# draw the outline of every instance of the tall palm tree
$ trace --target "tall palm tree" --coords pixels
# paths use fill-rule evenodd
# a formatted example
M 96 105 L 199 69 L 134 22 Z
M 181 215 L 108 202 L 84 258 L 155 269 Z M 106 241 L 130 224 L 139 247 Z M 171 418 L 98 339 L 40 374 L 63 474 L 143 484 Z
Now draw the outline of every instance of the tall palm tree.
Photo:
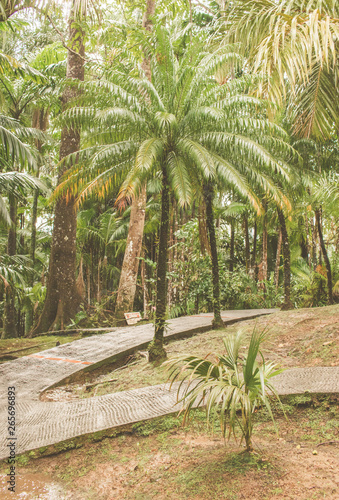
M 111 82 L 95 83 L 96 93 L 89 98 L 95 101 L 95 107 L 75 108 L 66 114 L 71 123 L 86 126 L 89 133 L 87 138 L 96 144 L 79 152 L 81 166 L 72 169 L 64 183 L 60 186 L 59 195 L 66 192 L 72 196 L 78 196 L 79 203 L 91 193 L 103 194 L 115 184 L 123 181 L 119 197 L 120 202 L 139 192 L 143 182 L 153 176 L 161 180 L 161 218 L 158 251 L 156 314 L 154 340 L 149 349 L 150 361 L 165 357 L 163 338 L 166 316 L 167 282 L 166 278 L 169 223 L 170 193 L 174 193 L 181 205 L 189 204 L 193 193 L 203 182 L 208 183 L 217 178 L 250 200 L 257 211 L 261 211 L 261 204 L 250 185 L 259 185 L 282 206 L 288 202 L 269 176 L 275 171 L 289 179 L 292 172 L 284 157 L 293 157 L 293 150 L 286 141 L 287 135 L 282 129 L 265 118 L 267 104 L 253 97 L 238 93 L 244 84 L 237 82 L 220 86 L 212 75 L 230 60 L 239 58 L 226 46 L 210 54 L 193 47 L 178 61 L 175 55 L 168 31 L 159 25 L 154 32 L 154 42 L 150 49 L 150 57 L 152 77 L 151 82 L 142 73 L 138 78 L 133 71 L 130 76 L 116 71 L 111 74 Z M 103 110 L 96 109 L 99 104 Z M 69 157 L 70 163 L 74 155 Z

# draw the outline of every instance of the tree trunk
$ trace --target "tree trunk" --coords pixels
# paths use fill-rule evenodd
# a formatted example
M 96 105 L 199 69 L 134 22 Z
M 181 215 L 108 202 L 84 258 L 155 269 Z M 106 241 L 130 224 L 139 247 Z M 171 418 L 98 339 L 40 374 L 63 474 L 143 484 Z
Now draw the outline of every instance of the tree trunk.
M 67 324 L 76 313 L 82 300 L 76 285 L 76 234 L 77 216 L 75 206 L 75 199 L 63 197 L 57 200 L 54 213 L 54 222 L 46 298 L 42 314 L 36 327 L 30 334 L 34 335 L 47 331 L 51 328 L 58 329 L 60 324 Z M 69 24 L 69 41 L 72 52 L 68 50 L 66 76 L 70 79 L 84 81 L 84 34 L 75 18 L 73 8 L 70 13 Z M 80 130 L 63 127 L 61 134 L 60 152 L 59 156 L 60 160 L 73 153 L 77 152 L 80 147 Z M 74 85 L 66 88 L 62 97 L 63 110 L 79 95 L 79 89 Z M 59 182 L 67 167 L 64 164 L 59 171 Z
M 169 188 L 166 168 L 164 166 L 162 170 L 161 220 L 160 224 L 159 245 L 156 285 L 156 301 L 155 324 L 155 333 L 154 338 L 148 349 L 150 362 L 159 362 L 168 357 L 163 346 L 163 340 L 166 317 L 167 291 L 167 262 L 170 208 Z
M 263 222 L 262 249 L 262 272 L 264 291 L 266 288 L 266 282 L 268 278 L 268 242 L 267 221 L 267 202 L 265 199 L 263 202 L 264 211 Z
M 234 222 L 235 221 L 231 220 L 231 226 L 230 245 L 230 254 L 229 271 L 232 272 L 233 272 L 234 268 L 234 264 L 235 244 L 235 233 Z
M 244 219 L 244 223 L 245 243 L 245 256 L 246 268 L 246 272 L 249 273 L 250 267 L 250 248 L 249 237 L 248 222 L 248 218 L 245 214 Z
M 115 312 L 116 317 L 123 317 L 124 312 L 132 311 L 135 297 L 139 264 L 139 259 L 141 254 L 146 208 L 146 185 L 144 185 L 141 190 L 140 194 L 132 200 L 131 215 L 125 253 L 119 282 Z M 150 32 L 152 28 L 152 23 L 151 16 L 153 16 L 155 11 L 155 0 L 147 0 L 146 7 L 142 23 L 143 28 Z M 145 57 L 143 61 L 142 66 L 147 78 L 151 81 L 151 70 L 149 60 Z
M 36 234 L 37 215 L 38 207 L 39 189 L 35 189 L 33 193 L 33 199 L 31 221 L 31 234 L 29 254 L 32 264 L 33 270 L 35 266 Z M 33 115 L 32 126 L 37 129 L 44 132 L 48 129 L 49 115 L 49 111 L 45 109 L 39 109 L 39 108 L 34 111 Z M 32 327 L 34 318 L 34 303 L 32 306 L 27 309 L 25 316 L 25 333 L 27 336 Z M 35 145 L 40 153 L 42 149 L 42 145 L 41 141 L 37 140 Z M 33 287 L 34 283 L 34 275 L 32 275 L 30 282 L 30 286 Z M 39 168 L 36 175 L 39 179 Z
M 17 337 L 16 319 L 15 300 L 15 288 L 13 284 L 6 287 L 5 294 L 4 321 L 4 328 L 2 336 L 2 339 L 9 338 L 13 338 Z M 17 223 L 17 199 L 13 195 L 9 195 L 9 209 L 11 224 L 8 234 L 7 251 L 8 256 L 16 256 L 17 229 L 16 225 Z
M 274 283 L 276 290 L 278 289 L 279 285 L 279 272 L 281 255 L 282 245 L 282 232 L 280 227 L 279 232 L 277 246 L 276 258 L 274 276 Z
M 257 238 L 257 223 L 255 220 L 254 225 L 253 246 L 251 262 L 251 276 L 253 277 L 255 273 L 256 260 L 256 256 Z
M 307 260 L 309 267 L 310 270 L 312 270 L 312 261 L 310 240 L 309 227 L 309 222 L 308 215 L 306 212 L 305 217 L 305 229 L 306 237 L 307 255 Z
M 315 272 L 317 265 L 317 242 L 316 244 L 317 236 L 316 225 L 314 224 L 313 217 L 311 217 L 311 226 L 312 246 L 312 261 L 313 269 Z
M 327 274 L 328 296 L 328 302 L 330 305 L 333 304 L 333 291 L 332 274 L 331 267 L 326 248 L 323 236 L 321 220 L 321 209 L 317 209 L 315 212 L 317 226 L 320 244 L 323 257 L 325 262 Z
M 282 310 L 287 310 L 293 308 L 290 296 L 291 288 L 291 280 L 290 257 L 290 251 L 288 235 L 286 225 L 285 217 L 281 209 L 279 207 L 277 210 L 280 227 L 282 238 L 283 259 L 284 265 L 284 303 L 282 306 Z
M 212 324 L 213 328 L 218 328 L 224 326 L 221 316 L 220 307 L 220 296 L 219 273 L 218 257 L 213 212 L 213 204 L 214 192 L 212 183 L 209 182 L 203 186 L 204 197 L 206 208 L 206 216 L 210 247 L 211 249 L 212 272 L 213 294 L 213 302 L 214 318 Z
M 126 246 L 119 284 L 115 311 L 116 317 L 123 317 L 123 313 L 132 311 L 136 290 L 140 253 L 141 255 L 146 206 L 146 185 L 144 185 L 139 195 L 132 202 L 129 228 Z
M 206 254 L 211 255 L 211 251 L 209 242 L 208 238 L 206 222 L 206 207 L 203 198 L 199 204 L 198 211 L 198 217 L 199 237 L 201 253 L 204 255 Z

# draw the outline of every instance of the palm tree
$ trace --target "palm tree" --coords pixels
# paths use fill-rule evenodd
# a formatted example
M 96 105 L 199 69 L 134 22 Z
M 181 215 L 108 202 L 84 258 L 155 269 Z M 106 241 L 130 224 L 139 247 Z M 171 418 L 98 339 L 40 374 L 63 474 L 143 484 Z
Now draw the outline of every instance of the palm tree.
M 140 192 L 140 187 L 147 178 L 156 177 L 161 180 L 161 218 L 158 251 L 156 314 L 154 340 L 149 349 L 150 361 L 164 357 L 163 338 L 166 316 L 167 281 L 166 277 L 169 222 L 170 192 L 174 193 L 181 205 L 190 204 L 193 191 L 216 178 L 249 199 L 258 212 L 262 204 L 249 185 L 260 186 L 283 207 L 288 201 L 275 185 L 270 176 L 273 171 L 289 179 L 292 170 L 283 157 L 293 157 L 294 151 L 285 141 L 287 134 L 279 127 L 265 119 L 267 104 L 248 95 L 241 95 L 239 89 L 245 84 L 237 82 L 227 85 L 219 85 L 213 77 L 216 70 L 225 66 L 227 62 L 239 58 L 226 46 L 213 53 L 199 52 L 195 46 L 178 61 L 175 55 L 168 31 L 160 25 L 154 32 L 154 48 L 149 48 L 152 76 L 151 82 L 142 73 L 140 78 L 133 73 L 129 76 L 118 71 L 112 72 L 111 81 L 86 85 L 96 89 L 95 96 L 91 93 L 90 100 L 103 109 L 99 110 L 95 107 L 75 108 L 65 114 L 70 123 L 87 126 L 88 141 L 92 140 L 96 144 L 80 151 L 79 156 L 83 166 L 73 168 L 59 190 L 59 194 L 67 192 L 72 196 L 78 195 L 79 202 L 92 193 L 103 194 L 123 180 L 118 201 L 123 201 Z M 262 114 L 257 118 L 252 117 L 260 110 Z M 267 150 L 275 151 L 275 157 Z
M 338 96 L 339 68 L 338 61 L 339 39 L 339 6 L 337 0 L 308 0 L 304 2 L 297 0 L 285 0 L 277 2 L 270 0 L 244 0 L 236 2 L 228 19 L 230 31 L 235 39 L 242 42 L 254 70 L 260 73 L 263 78 L 262 90 L 271 97 L 280 101 L 289 91 L 291 103 L 289 109 L 294 125 L 294 132 L 301 137 L 311 137 L 323 140 L 339 129 L 339 103 Z
M 220 420 L 222 432 L 225 438 L 229 427 L 228 438 L 234 433 L 238 424 L 248 452 L 253 451 L 252 440 L 254 410 L 259 406 L 265 406 L 274 422 L 267 390 L 280 402 L 279 398 L 270 379 L 282 372 L 274 363 L 265 363 L 260 348 L 268 333 L 254 329 L 249 342 L 247 354 L 240 356 L 240 350 L 244 337 L 244 332 L 240 331 L 233 335 L 223 339 L 226 353 L 222 355 L 214 355 L 214 361 L 208 359 L 210 354 L 203 358 L 192 356 L 182 356 L 169 360 L 166 364 L 170 373 L 169 378 L 171 385 L 177 380 L 181 379 L 177 391 L 178 402 L 183 402 L 184 422 L 192 409 L 202 404 L 206 405 L 206 413 L 208 421 L 216 414 Z M 257 358 L 260 354 L 262 358 L 262 364 L 258 363 Z M 238 410 L 241 415 L 237 415 Z

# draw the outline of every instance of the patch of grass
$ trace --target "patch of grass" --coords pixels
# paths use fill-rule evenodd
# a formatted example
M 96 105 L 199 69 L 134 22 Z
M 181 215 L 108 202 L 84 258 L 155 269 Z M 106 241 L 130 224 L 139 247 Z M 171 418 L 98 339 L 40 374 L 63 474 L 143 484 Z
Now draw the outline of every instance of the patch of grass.
M 182 419 L 178 417 L 174 416 L 167 416 L 145 421 L 136 423 L 132 427 L 133 432 L 137 435 L 142 436 L 148 436 L 156 433 L 160 433 L 174 429 L 180 427 L 182 423 Z
M 238 498 L 239 488 L 240 481 L 251 471 L 265 473 L 273 466 L 271 464 L 252 454 L 248 454 L 230 453 L 225 456 L 220 455 L 211 460 L 206 456 L 206 452 L 199 453 L 199 461 L 195 467 L 186 470 L 184 469 L 176 476 L 175 481 L 180 487 L 180 490 L 184 498 L 228 498 L 226 499 Z
M 25 338 L 5 339 L 1 341 L 0 354 L 0 360 L 6 361 L 6 356 L 7 354 L 18 358 L 46 350 L 55 347 L 58 341 L 60 345 L 69 343 L 82 338 L 82 333 L 64 336 L 53 336 L 49 335 L 36 337 L 31 339 Z

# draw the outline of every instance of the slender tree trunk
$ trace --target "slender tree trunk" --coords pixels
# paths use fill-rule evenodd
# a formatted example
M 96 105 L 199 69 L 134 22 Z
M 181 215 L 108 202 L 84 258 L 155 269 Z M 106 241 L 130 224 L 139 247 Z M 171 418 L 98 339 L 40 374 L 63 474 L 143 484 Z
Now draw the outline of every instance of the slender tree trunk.
M 232 272 L 233 272 L 234 268 L 234 264 L 235 246 L 235 231 L 234 222 L 235 221 L 231 220 L 231 226 L 230 245 L 230 254 L 229 271 Z
M 328 302 L 330 305 L 333 304 L 333 291 L 332 274 L 331 267 L 326 248 L 323 236 L 321 220 L 321 209 L 317 209 L 315 212 L 317 226 L 320 244 L 323 257 L 325 262 L 327 274 L 328 296 Z
M 132 311 L 135 297 L 139 264 L 139 259 L 141 254 L 146 208 L 146 183 L 142 188 L 140 194 L 132 200 L 131 215 L 125 253 L 119 282 L 115 312 L 117 317 L 123 317 L 124 312 Z M 155 0 L 147 0 L 146 5 L 146 10 L 143 18 L 142 27 L 148 31 L 152 31 L 152 22 L 151 18 L 154 14 L 155 10 Z M 147 78 L 151 81 L 151 70 L 149 60 L 145 57 L 143 61 L 142 66 Z
M 312 245 L 312 261 L 313 269 L 315 272 L 317 265 L 317 242 L 316 244 L 317 236 L 316 225 L 314 224 L 313 217 L 311 219 L 311 225 Z
M 251 276 L 253 277 L 255 273 L 256 259 L 257 238 L 257 223 L 255 220 L 254 225 L 253 246 L 251 262 Z
M 91 274 L 90 263 L 88 263 L 87 266 L 87 272 L 86 276 L 87 284 L 87 298 L 88 306 L 92 305 L 91 304 Z
M 51 328 L 56 328 L 67 323 L 76 313 L 82 300 L 76 285 L 76 233 L 77 217 L 74 200 L 71 196 L 68 200 L 64 197 L 57 200 L 54 213 L 54 221 L 47 291 L 43 312 L 36 327 L 30 334 L 34 335 L 47 331 Z M 73 8 L 70 13 L 69 24 L 69 42 L 73 52 L 68 51 L 66 76 L 70 79 L 84 81 L 84 34 L 75 18 Z M 64 127 L 61 132 L 60 155 L 60 160 L 73 153 L 77 152 L 80 147 L 80 130 Z M 62 97 L 63 110 L 79 95 L 79 91 L 75 84 L 66 88 Z M 59 181 L 67 167 L 63 165 L 59 171 Z
M 10 285 L 6 287 L 5 294 L 4 321 L 4 328 L 2 336 L 2 339 L 9 338 L 13 338 L 17 337 L 16 319 L 15 300 L 15 287 Z M 7 252 L 8 256 L 16 256 L 17 230 L 17 199 L 13 195 L 9 195 L 9 211 L 11 223 L 8 234 L 7 247 Z
M 220 305 L 220 296 L 219 273 L 219 269 L 217 247 L 215 229 L 213 211 L 213 206 L 214 192 L 212 183 L 208 182 L 203 187 L 204 198 L 206 207 L 206 216 L 210 247 L 211 249 L 212 272 L 213 294 L 213 302 L 214 318 L 212 324 L 213 328 L 218 328 L 224 326 L 221 316 Z
M 145 249 L 142 250 L 141 271 L 141 283 L 143 295 L 143 318 L 146 319 L 148 318 L 148 313 L 147 309 L 148 301 L 147 291 L 147 287 L 146 278 L 147 280 L 146 272 L 145 251 Z
M 274 284 L 276 289 L 278 289 L 279 285 L 279 272 L 281 255 L 282 245 L 282 233 L 281 228 L 279 228 L 279 232 L 277 246 L 276 258 L 274 276 Z
M 30 251 L 29 256 L 30 254 L 31 263 L 33 270 L 35 266 L 36 234 L 37 212 L 38 204 L 39 190 L 35 189 L 33 194 L 32 215 L 31 230 Z M 28 335 L 31 329 L 33 324 L 34 312 L 34 303 L 27 310 L 25 316 L 25 334 Z M 32 288 L 34 284 L 34 275 L 32 275 L 29 283 Z
M 170 204 L 168 178 L 166 169 L 164 166 L 162 170 L 161 220 L 160 224 L 159 245 L 156 285 L 156 301 L 155 324 L 155 333 L 154 338 L 148 349 L 150 362 L 159 362 L 167 357 L 163 344 L 164 331 L 166 318 L 167 290 L 167 264 L 168 242 L 170 215 Z
M 305 229 L 306 237 L 307 255 L 307 260 L 310 270 L 312 270 L 312 264 L 311 247 L 310 243 L 309 226 L 309 222 L 308 215 L 306 212 L 305 217 Z
M 244 219 L 244 223 L 245 243 L 245 256 L 246 268 L 246 272 L 249 273 L 250 267 L 250 248 L 249 237 L 248 222 L 248 218 L 245 214 Z
M 36 230 L 38 207 L 39 189 L 35 189 L 33 193 L 33 199 L 31 221 L 31 234 L 29 255 L 32 263 L 33 270 L 35 266 L 36 237 Z M 45 109 L 39 109 L 39 108 L 34 111 L 33 115 L 32 126 L 37 129 L 44 132 L 48 129 L 49 115 L 49 111 Z M 27 309 L 25 316 L 25 333 L 27 336 L 32 327 L 34 318 L 34 303 L 32 306 Z M 36 143 L 37 151 L 42 152 L 42 145 L 41 141 L 37 140 Z M 34 275 L 32 275 L 30 282 L 30 286 L 33 287 L 34 283 Z M 36 175 L 39 179 L 39 168 Z
M 198 218 L 199 236 L 201 253 L 205 256 L 206 253 L 210 255 L 211 251 L 208 238 L 206 222 L 206 207 L 203 198 L 199 204 L 198 211 Z
M 290 257 L 290 251 L 288 235 L 286 225 L 285 217 L 281 209 L 279 208 L 277 209 L 280 228 L 282 236 L 283 259 L 284 265 L 284 303 L 282 306 L 282 310 L 287 310 L 293 308 L 290 296 L 291 290 L 291 280 Z
M 265 213 L 264 212 L 263 221 L 263 228 L 262 249 L 262 273 L 264 285 L 264 291 L 266 288 L 266 284 L 268 277 L 268 242 L 267 221 L 267 202 L 268 201 L 264 200 L 263 205 Z

